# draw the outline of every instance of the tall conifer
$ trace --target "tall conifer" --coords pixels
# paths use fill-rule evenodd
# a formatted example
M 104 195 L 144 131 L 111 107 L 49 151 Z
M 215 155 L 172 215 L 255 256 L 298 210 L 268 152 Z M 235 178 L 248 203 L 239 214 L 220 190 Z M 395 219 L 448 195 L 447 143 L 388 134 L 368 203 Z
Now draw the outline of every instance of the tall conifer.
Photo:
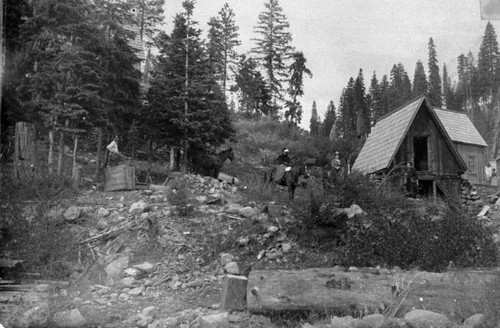
M 432 106 L 442 107 L 442 86 L 438 63 L 437 55 L 433 39 L 430 37 L 428 44 L 428 68 L 429 72 L 428 79 L 428 94 L 429 100 Z

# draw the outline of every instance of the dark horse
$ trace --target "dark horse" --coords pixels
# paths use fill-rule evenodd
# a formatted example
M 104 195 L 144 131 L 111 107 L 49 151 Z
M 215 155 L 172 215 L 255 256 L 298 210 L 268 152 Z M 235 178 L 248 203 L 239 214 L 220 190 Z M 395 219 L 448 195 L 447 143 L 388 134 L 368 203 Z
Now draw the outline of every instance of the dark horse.
M 216 154 L 210 154 L 203 151 L 194 151 L 191 156 L 191 161 L 193 165 L 193 168 L 196 173 L 217 178 L 222 167 L 225 161 L 228 159 L 232 161 L 234 160 L 234 153 L 231 147 Z
M 276 183 L 282 186 L 286 186 L 288 188 L 289 200 L 292 201 L 294 197 L 296 187 L 299 185 L 299 176 L 306 178 L 308 177 L 307 168 L 306 166 L 296 166 L 298 167 L 293 167 L 288 171 L 286 171 L 284 177 L 279 183 L 275 181 L 274 177 L 276 173 L 277 168 L 273 167 L 270 172 L 264 174 L 264 179 L 265 183 L 272 183 L 272 184 Z

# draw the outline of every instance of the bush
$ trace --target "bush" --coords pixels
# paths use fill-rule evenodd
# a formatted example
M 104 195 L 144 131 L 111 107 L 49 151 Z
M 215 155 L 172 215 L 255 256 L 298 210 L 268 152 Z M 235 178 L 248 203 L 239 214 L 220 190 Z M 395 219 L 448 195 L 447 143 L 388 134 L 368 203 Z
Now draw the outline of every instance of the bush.
M 3 176 L 1 181 L 2 187 L 0 194 L 0 203 L 3 204 L 0 224 L 4 233 L 4 238 L 0 240 L 0 247 L 4 250 L 9 250 L 13 252 L 13 256 L 27 261 L 30 265 L 29 269 L 41 273 L 44 278 L 60 278 L 69 273 L 66 262 L 77 258 L 78 254 L 77 245 L 74 245 L 74 236 L 70 228 L 51 218 L 48 214 L 52 206 L 58 205 L 61 200 L 74 194 L 71 180 L 53 175 L 43 174 L 30 179 L 14 181 L 8 176 Z
M 176 207 L 177 211 L 180 216 L 186 216 L 193 212 L 193 205 L 191 199 L 191 193 L 189 189 L 189 183 L 186 178 L 179 178 L 174 180 L 171 184 L 171 188 L 168 193 L 167 196 L 171 204 Z
M 398 266 L 404 269 L 417 267 L 429 271 L 443 271 L 451 262 L 458 267 L 487 267 L 496 265 L 498 252 L 493 239 L 493 232 L 474 217 L 470 217 L 460 208 L 441 202 L 434 203 L 425 199 L 408 199 L 396 190 L 391 190 L 387 188 L 382 191 L 376 183 L 363 176 L 355 174 L 335 184 L 334 194 L 321 196 L 318 192 L 312 193 L 304 209 L 295 208 L 295 214 L 302 218 L 302 228 L 308 231 L 321 229 L 323 240 L 316 241 L 336 248 L 339 254 L 336 264 L 347 266 Z M 359 205 L 368 214 L 348 219 L 346 215 L 339 214 L 338 208 L 348 207 L 353 204 Z M 332 245 L 332 238 L 337 241 Z M 307 236 L 315 235 L 308 232 Z

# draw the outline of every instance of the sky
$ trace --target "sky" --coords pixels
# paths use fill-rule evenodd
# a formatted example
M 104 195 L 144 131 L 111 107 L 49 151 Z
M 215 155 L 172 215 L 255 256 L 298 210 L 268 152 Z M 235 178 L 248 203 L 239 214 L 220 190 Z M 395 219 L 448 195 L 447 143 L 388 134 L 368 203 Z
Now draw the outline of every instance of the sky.
M 500 14 L 500 0 L 282 0 L 278 0 L 290 25 L 289 31 L 293 39 L 291 45 L 298 51 L 303 52 L 313 76 L 304 80 L 304 95 L 301 100 L 303 111 L 301 127 L 308 129 L 313 101 L 316 102 L 318 114 L 323 120 L 329 102 L 332 100 L 337 108 L 342 91 L 351 77 L 355 78 L 362 68 L 367 91 L 374 71 L 379 81 L 385 73 L 390 77 L 390 70 L 394 64 L 402 63 L 412 81 L 417 60 L 422 60 L 427 74 L 428 48 L 429 38 L 433 37 L 441 73 L 444 63 L 452 80 L 456 80 L 457 56 L 471 52 L 476 59 L 488 20 L 483 17 L 490 7 Z M 198 22 L 198 27 L 204 31 L 208 30 L 207 23 L 211 17 L 215 17 L 226 2 L 233 9 L 242 45 L 236 49 L 239 53 L 248 53 L 255 43 L 252 39 L 259 36 L 253 31 L 257 24 L 259 13 L 265 11 L 264 0 L 197 0 L 194 8 L 193 19 Z M 165 8 L 165 29 L 171 31 L 175 14 L 182 12 L 182 0 L 167 0 Z M 491 20 L 498 37 L 500 31 L 500 20 Z

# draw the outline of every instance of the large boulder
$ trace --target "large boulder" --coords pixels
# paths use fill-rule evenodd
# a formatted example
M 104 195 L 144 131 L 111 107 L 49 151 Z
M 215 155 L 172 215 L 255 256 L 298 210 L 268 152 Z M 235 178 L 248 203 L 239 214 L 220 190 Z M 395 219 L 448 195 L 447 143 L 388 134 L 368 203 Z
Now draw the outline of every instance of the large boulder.
M 121 278 L 122 275 L 124 270 L 129 266 L 130 259 L 128 256 L 124 256 L 110 263 L 105 267 L 105 271 L 109 280 L 109 281 L 112 285 L 117 279 Z
M 53 318 L 54 326 L 62 328 L 76 328 L 85 327 L 88 323 L 86 319 L 82 315 L 78 309 L 75 309 L 67 311 L 63 311 L 55 313 Z
M 405 314 L 404 319 L 410 326 L 417 328 L 448 328 L 452 326 L 451 322 L 445 315 L 438 313 L 430 311 L 424 310 L 413 310 Z
M 66 221 L 70 221 L 71 222 L 76 220 L 81 216 L 83 211 L 82 207 L 76 206 L 70 206 L 64 213 L 64 215 L 63 215 Z
M 48 323 L 50 316 L 50 311 L 48 303 L 43 303 L 39 305 L 34 307 L 33 307 L 19 315 L 12 316 L 9 323 L 11 327 L 21 328 L 40 327 L 44 327 Z

